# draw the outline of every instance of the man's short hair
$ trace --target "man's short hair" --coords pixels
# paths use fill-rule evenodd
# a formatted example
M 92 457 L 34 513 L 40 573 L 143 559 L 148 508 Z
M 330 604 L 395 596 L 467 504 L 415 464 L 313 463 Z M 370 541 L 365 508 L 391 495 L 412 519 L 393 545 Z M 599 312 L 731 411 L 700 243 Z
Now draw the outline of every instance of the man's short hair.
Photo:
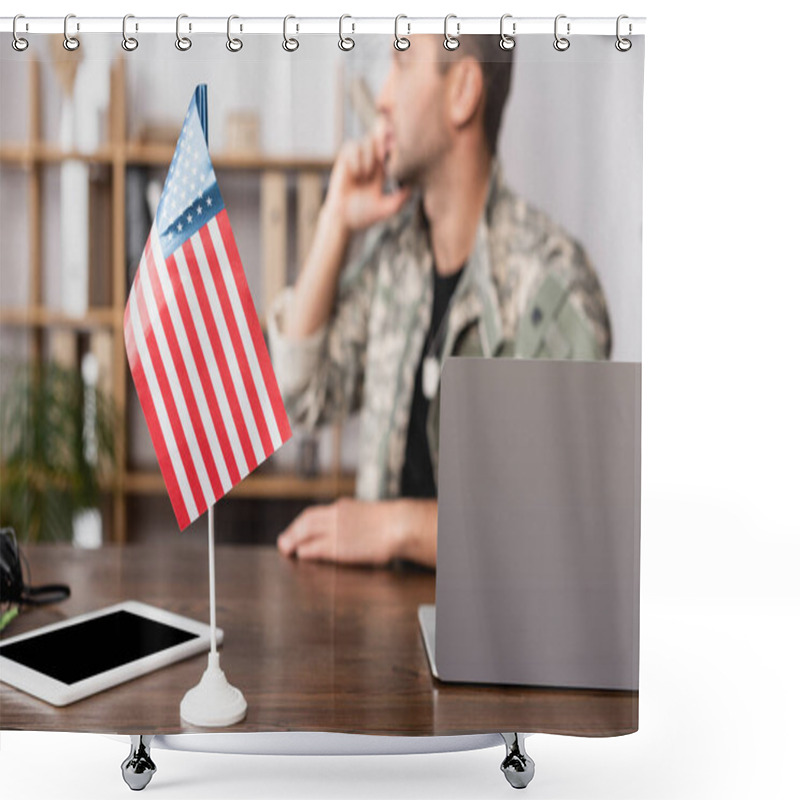
M 485 102 L 483 124 L 487 146 L 491 155 L 496 153 L 502 118 L 511 83 L 514 48 L 507 50 L 499 46 L 499 37 L 494 35 L 476 34 L 469 34 L 459 37 L 460 45 L 456 50 L 450 52 L 455 59 L 471 56 L 479 62 L 482 71 L 484 87 L 483 89 Z M 444 70 L 453 62 L 453 58 L 444 56 L 441 62 Z

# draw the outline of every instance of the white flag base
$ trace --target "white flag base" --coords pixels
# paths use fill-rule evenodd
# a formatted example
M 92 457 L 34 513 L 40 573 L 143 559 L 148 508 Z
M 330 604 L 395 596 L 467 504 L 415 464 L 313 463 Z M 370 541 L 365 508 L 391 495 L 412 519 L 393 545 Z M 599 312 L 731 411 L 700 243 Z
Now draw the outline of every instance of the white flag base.
M 190 725 L 209 727 L 227 726 L 237 723 L 245 717 L 247 704 L 241 691 L 229 684 L 219 664 L 219 652 L 208 652 L 208 666 L 198 684 L 187 692 L 181 701 L 180 710 L 180 717 Z

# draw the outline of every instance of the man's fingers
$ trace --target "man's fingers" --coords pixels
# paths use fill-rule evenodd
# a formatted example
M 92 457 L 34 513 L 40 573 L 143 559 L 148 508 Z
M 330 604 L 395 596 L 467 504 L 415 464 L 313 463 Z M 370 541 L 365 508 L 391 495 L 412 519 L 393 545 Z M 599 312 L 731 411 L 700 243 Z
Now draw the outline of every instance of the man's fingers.
M 279 552 L 286 556 L 290 556 L 294 553 L 296 546 L 296 542 L 291 528 L 287 528 L 284 532 L 279 535 L 276 542 Z
M 357 178 L 362 179 L 368 175 L 370 165 L 369 163 L 370 159 L 369 154 L 365 146 L 364 142 L 359 142 L 358 151 L 358 167 Z
M 320 536 L 321 532 L 309 529 L 300 529 L 300 532 L 285 532 L 278 537 L 277 544 L 279 550 L 284 556 L 300 555 L 300 550 Z
M 296 554 L 299 559 L 310 560 L 325 560 L 330 561 L 335 559 L 335 539 L 331 534 L 319 536 L 305 542 L 297 547 Z
M 356 174 L 358 167 L 358 143 L 353 141 L 348 141 L 343 144 L 340 153 L 340 157 L 346 166 L 347 170 L 350 174 Z
M 386 151 L 385 147 L 387 122 L 385 117 L 381 115 L 376 122 L 371 139 L 375 148 L 376 157 L 379 163 L 383 164 L 386 155 Z
M 296 548 L 297 539 L 295 535 L 295 531 L 293 525 L 290 525 L 284 532 L 279 535 L 276 542 L 279 552 L 284 555 L 289 556 L 293 554 Z
M 360 158 L 359 162 L 360 168 L 359 178 L 362 180 L 370 180 L 374 175 L 379 162 L 374 140 L 371 137 L 361 141 L 359 149 L 360 151 Z
M 348 213 L 352 219 L 362 220 L 361 227 L 387 219 L 398 211 L 408 198 L 410 191 L 406 187 L 385 196 L 380 191 L 380 187 L 375 186 L 371 191 L 354 193 L 347 207 Z
M 410 190 L 405 187 L 386 195 L 380 195 L 376 203 L 377 211 L 382 219 L 387 218 L 398 212 L 409 197 Z
M 300 513 L 284 532 L 280 534 L 277 540 L 277 544 L 279 551 L 285 555 L 290 555 L 294 553 L 299 543 L 310 535 L 309 514 L 307 510 Z
M 305 509 L 277 539 L 277 547 L 282 554 L 289 556 L 299 552 L 299 548 L 304 544 L 322 535 L 331 524 L 326 521 L 330 515 L 330 505 Z

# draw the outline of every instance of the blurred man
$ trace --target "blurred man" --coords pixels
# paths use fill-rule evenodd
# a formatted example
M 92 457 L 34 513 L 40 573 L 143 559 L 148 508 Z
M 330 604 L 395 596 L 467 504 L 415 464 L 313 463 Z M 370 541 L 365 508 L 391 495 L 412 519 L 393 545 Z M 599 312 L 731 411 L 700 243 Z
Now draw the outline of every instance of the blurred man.
M 312 428 L 360 409 L 360 442 L 356 497 L 306 509 L 277 540 L 282 554 L 359 564 L 385 564 L 396 558 L 435 566 L 436 550 L 439 381 L 443 359 L 468 355 L 595 359 L 608 358 L 612 339 L 602 289 L 580 246 L 546 216 L 530 207 L 504 184 L 495 156 L 502 114 L 510 85 L 513 51 L 501 51 L 494 36 L 463 36 L 456 52 L 445 51 L 438 36 L 416 36 L 409 50 L 393 53 L 392 68 L 378 100 L 379 122 L 372 137 L 345 145 L 338 154 L 308 259 L 295 285 L 277 299 L 268 320 L 272 358 L 289 415 L 296 425 Z M 352 236 L 367 231 L 359 258 L 347 259 Z

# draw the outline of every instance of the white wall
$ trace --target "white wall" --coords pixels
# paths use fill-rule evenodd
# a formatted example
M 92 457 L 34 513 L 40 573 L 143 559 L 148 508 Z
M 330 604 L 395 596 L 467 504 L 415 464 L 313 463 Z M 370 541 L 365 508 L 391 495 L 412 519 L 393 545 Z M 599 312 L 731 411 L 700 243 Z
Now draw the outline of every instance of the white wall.
M 614 360 L 641 361 L 642 289 L 641 241 L 642 227 L 642 83 L 643 41 L 626 53 L 617 52 L 607 37 L 582 37 L 564 53 L 555 52 L 550 36 L 521 38 L 515 50 L 515 71 L 499 150 L 509 182 L 533 204 L 541 208 L 579 239 L 597 270 L 607 299 L 612 326 Z

